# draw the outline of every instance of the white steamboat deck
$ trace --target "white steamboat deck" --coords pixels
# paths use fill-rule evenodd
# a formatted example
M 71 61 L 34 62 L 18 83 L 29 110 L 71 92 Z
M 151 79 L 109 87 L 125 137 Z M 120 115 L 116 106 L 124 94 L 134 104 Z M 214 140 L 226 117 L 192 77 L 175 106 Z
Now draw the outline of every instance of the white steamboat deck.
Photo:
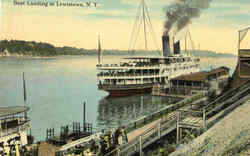
M 99 83 L 97 88 L 110 92 L 110 90 L 114 90 L 119 91 L 116 86 L 116 85 L 123 90 L 127 88 L 126 86 L 134 85 L 133 89 L 136 89 L 136 85 L 157 84 L 168 84 L 170 79 L 181 75 L 193 73 L 199 71 L 199 59 L 190 56 L 180 55 L 175 55 L 177 56 L 163 57 L 156 58 L 150 57 L 126 58 L 126 62 L 122 62 L 119 64 L 97 64 L 97 68 L 99 72 L 97 76 Z

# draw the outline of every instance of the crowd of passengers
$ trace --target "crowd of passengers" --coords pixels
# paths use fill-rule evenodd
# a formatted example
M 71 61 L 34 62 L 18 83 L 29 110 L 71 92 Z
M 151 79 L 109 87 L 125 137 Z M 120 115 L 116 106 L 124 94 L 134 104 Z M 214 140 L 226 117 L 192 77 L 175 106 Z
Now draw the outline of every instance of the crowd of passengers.
M 144 75 L 151 75 L 159 73 L 159 71 L 152 71 L 148 72 L 150 71 L 145 72 L 145 70 L 142 74 L 142 72 L 126 71 L 128 72 L 101 72 L 97 75 L 100 76 L 132 76 L 139 75 L 137 76 Z
M 130 62 L 126 63 L 128 62 L 122 62 L 124 63 L 120 63 L 121 68 L 122 67 L 138 67 L 151 66 L 158 65 L 161 63 L 157 62 L 153 62 L 155 63 L 151 62 Z M 175 63 L 188 62 L 193 60 L 190 58 L 174 58 L 172 59 L 167 59 L 163 61 L 167 64 L 170 63 Z M 118 64 L 106 64 L 102 66 L 106 67 L 118 67 L 120 66 Z M 199 61 L 199 59 L 195 59 L 194 61 Z
M 123 62 L 125 63 L 120 63 L 120 67 L 140 67 L 149 66 L 158 65 L 158 63 L 144 62 L 127 62 L 129 63 Z M 107 67 L 119 67 L 119 65 L 117 64 L 105 64 L 102 66 Z M 100 66 L 99 64 L 98 66 Z

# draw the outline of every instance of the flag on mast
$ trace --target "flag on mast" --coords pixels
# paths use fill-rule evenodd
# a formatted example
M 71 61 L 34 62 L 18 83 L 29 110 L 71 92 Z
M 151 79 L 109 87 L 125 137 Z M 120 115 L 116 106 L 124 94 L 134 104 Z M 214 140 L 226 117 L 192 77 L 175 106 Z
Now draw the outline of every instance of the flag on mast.
M 98 64 L 101 64 L 101 48 L 100 35 L 98 35 Z

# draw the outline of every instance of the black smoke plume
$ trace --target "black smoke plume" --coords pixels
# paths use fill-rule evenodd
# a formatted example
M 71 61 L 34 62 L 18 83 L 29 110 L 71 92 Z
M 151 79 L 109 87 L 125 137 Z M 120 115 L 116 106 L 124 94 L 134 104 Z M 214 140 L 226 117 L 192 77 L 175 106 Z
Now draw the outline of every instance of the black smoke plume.
M 179 32 L 181 30 L 185 27 L 191 22 L 193 18 L 197 18 L 200 17 L 202 11 L 208 8 L 209 8 L 211 0 L 174 0 L 174 3 L 173 3 L 169 6 L 166 8 L 166 18 L 167 18 L 164 25 L 165 30 L 165 34 L 168 34 L 174 27 L 175 29 L 175 33 Z

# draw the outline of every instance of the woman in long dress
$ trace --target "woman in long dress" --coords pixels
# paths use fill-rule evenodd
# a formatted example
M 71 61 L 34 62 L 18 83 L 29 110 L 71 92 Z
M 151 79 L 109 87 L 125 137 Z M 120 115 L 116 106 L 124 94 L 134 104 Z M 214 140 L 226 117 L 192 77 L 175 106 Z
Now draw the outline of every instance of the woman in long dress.
M 121 131 L 122 139 L 122 144 L 124 144 L 128 143 L 127 133 L 125 129 L 125 127 L 123 127 Z

